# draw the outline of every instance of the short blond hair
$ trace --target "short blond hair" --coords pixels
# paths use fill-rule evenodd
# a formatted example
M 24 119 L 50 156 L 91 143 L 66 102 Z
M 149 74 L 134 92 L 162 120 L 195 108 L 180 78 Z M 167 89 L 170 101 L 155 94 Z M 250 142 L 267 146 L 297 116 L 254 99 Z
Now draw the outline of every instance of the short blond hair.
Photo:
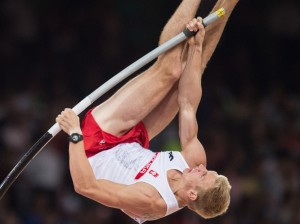
M 218 175 L 213 186 L 213 187 L 210 188 L 206 190 L 204 190 L 200 187 L 198 191 L 198 198 L 194 201 L 193 201 L 189 207 L 200 215 L 204 218 L 206 219 L 215 217 L 224 214 L 227 210 L 229 206 L 230 202 L 230 194 L 231 186 L 227 178 L 228 177 L 226 177 L 222 175 Z

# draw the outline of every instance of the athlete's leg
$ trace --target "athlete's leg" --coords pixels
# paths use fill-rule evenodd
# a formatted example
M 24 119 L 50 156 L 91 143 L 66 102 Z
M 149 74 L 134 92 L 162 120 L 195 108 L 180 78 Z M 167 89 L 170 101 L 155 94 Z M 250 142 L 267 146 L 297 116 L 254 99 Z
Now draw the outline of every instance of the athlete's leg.
M 203 72 L 205 68 L 213 53 L 214 52 L 223 32 L 229 18 L 232 12 L 239 1 L 240 0 L 218 0 L 214 7 L 212 11 L 213 12 L 217 10 L 222 7 L 224 7 L 226 12 L 225 15 L 206 28 L 205 37 L 203 45 L 204 49 L 203 48 L 202 65 L 202 70 Z
M 177 88 L 172 88 L 172 89 L 165 98 L 143 121 L 148 131 L 149 137 L 150 140 L 162 131 L 173 119 L 178 112 L 177 93 Z M 206 32 L 204 41 L 203 45 L 202 70 L 198 72 L 203 72 L 207 64 L 216 48 L 224 29 L 229 17 L 231 13 L 238 1 L 239 0 L 219 0 L 212 9 L 212 13 L 221 7 L 224 7 L 227 13 L 220 19 L 206 28 Z M 186 49 L 183 53 L 182 57 L 185 58 L 184 56 Z M 186 61 L 183 59 L 183 63 Z
M 147 116 L 165 97 L 179 78 L 182 72 L 181 59 L 183 44 L 182 44 L 175 47 L 159 57 L 157 61 L 147 70 L 126 84 L 109 99 L 94 109 L 92 113 L 97 123 L 101 126 L 103 130 L 115 135 L 120 135 L 127 131 Z M 162 43 L 179 33 L 184 29 L 185 25 L 195 14 L 201 1 L 202 0 L 183 0 L 173 15 L 164 28 L 159 42 Z

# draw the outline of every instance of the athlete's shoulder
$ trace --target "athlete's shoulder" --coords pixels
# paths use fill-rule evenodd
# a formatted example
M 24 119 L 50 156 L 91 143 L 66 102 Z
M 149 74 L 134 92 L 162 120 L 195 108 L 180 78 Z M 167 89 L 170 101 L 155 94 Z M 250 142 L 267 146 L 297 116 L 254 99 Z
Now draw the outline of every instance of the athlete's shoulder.
M 190 167 L 193 167 L 198 166 L 202 163 L 205 167 L 206 165 L 206 154 L 203 146 L 199 140 L 195 138 L 195 140 L 194 140 L 187 145 L 186 144 L 186 148 L 181 151 L 181 153 L 183 157 Z

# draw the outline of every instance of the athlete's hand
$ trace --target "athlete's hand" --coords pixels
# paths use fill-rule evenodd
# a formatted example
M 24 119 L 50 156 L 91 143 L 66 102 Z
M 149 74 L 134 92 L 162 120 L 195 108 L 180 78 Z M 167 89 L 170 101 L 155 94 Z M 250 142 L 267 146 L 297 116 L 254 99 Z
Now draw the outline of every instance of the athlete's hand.
M 205 30 L 202 22 L 202 18 L 201 17 L 197 17 L 190 21 L 186 26 L 186 28 L 192 32 L 197 32 L 196 35 L 189 38 L 188 43 L 191 46 L 195 45 L 196 46 L 202 46 L 202 45 L 204 38 L 205 34 Z
M 80 120 L 79 118 L 72 109 L 68 108 L 67 108 L 59 114 L 56 119 L 56 121 L 60 126 L 63 131 L 69 135 L 73 133 L 77 133 L 81 134 L 82 132 L 80 126 Z

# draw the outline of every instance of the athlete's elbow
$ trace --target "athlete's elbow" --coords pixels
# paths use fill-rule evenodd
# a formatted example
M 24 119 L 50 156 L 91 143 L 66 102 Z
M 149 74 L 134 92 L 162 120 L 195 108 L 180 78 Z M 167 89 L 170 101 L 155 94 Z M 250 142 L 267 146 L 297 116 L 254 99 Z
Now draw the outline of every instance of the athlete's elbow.
M 93 185 L 89 182 L 73 182 L 73 185 L 75 192 L 81 195 L 86 196 L 90 195 L 93 190 Z
M 75 184 L 73 185 L 74 187 L 74 191 L 79 194 L 85 196 L 87 192 L 87 188 L 84 187 L 80 185 Z
M 83 189 L 80 185 L 76 184 L 73 184 L 74 190 L 76 193 L 81 194 L 82 194 L 83 190 Z
M 84 187 L 80 186 L 74 186 L 74 189 L 76 193 L 82 196 L 87 198 L 94 199 L 95 192 L 93 188 Z

